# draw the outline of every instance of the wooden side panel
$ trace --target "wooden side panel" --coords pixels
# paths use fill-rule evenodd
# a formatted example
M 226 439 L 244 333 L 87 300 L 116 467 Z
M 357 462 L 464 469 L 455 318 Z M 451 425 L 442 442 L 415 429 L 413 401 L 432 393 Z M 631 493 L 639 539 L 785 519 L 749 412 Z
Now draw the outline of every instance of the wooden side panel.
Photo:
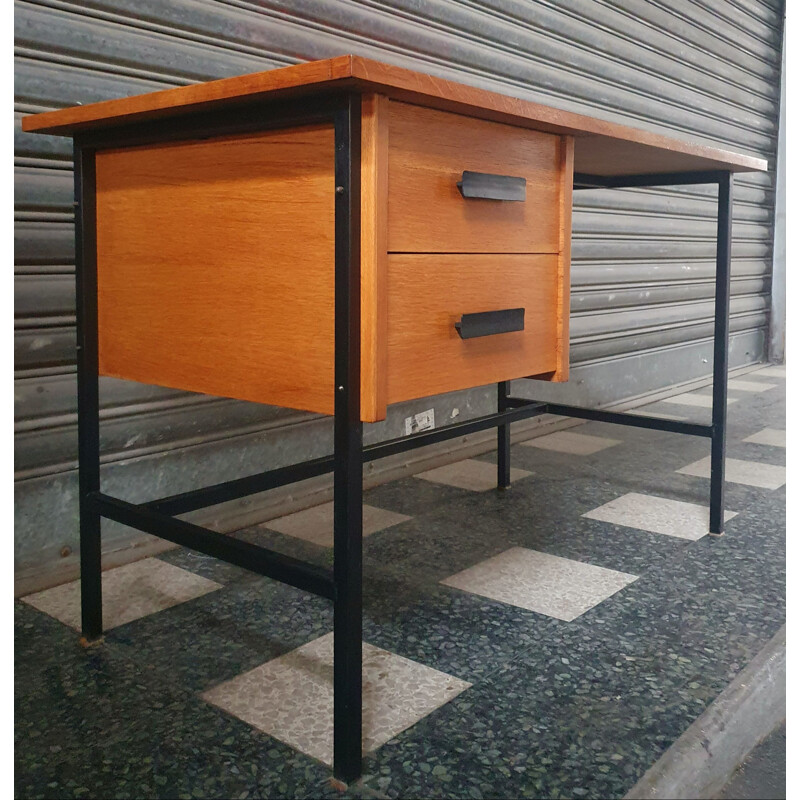
M 559 245 L 559 216 L 560 136 L 390 101 L 389 130 L 389 251 L 397 252 L 557 252 Z M 526 201 L 504 201 L 462 198 L 457 186 L 464 170 L 525 178 L 527 182 Z
M 390 403 L 548 372 L 555 371 L 557 350 L 556 313 L 558 255 L 390 254 L 388 262 L 389 311 L 388 394 Z M 466 340 L 460 338 L 454 326 L 462 314 L 525 307 L 525 330 Z
M 559 205 L 560 214 L 559 245 L 556 310 L 557 340 L 557 363 L 553 381 L 565 382 L 569 379 L 570 309 L 570 273 L 571 251 L 574 141 L 573 136 L 563 136 L 561 140 L 560 200 Z
M 362 201 L 361 236 L 361 414 L 363 421 L 373 422 L 385 419 L 387 402 L 387 373 L 386 368 L 388 301 L 386 285 L 387 237 L 388 135 L 388 100 L 384 96 L 370 94 L 362 96 L 362 152 L 361 165 Z
M 97 218 L 100 370 L 102 374 L 187 390 L 326 413 L 333 412 L 334 318 L 334 139 L 332 126 L 318 126 L 253 135 L 102 152 L 97 155 Z

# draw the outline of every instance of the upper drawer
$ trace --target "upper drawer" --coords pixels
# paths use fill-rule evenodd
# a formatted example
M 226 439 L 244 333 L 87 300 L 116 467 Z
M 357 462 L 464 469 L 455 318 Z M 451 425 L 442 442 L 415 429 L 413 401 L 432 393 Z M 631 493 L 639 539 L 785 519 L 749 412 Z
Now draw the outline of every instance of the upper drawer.
M 561 137 L 555 135 L 397 102 L 389 102 L 388 211 L 388 248 L 390 252 L 554 253 L 559 251 Z M 457 187 L 464 171 L 521 178 L 526 180 L 525 200 L 521 201 L 464 198 Z

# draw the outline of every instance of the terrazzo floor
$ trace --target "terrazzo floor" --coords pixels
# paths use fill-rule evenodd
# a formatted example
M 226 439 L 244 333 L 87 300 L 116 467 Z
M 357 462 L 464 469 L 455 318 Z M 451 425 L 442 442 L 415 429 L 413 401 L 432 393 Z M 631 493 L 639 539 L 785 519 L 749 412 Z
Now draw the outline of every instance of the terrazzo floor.
M 730 389 L 725 537 L 704 536 L 707 511 L 707 440 L 591 422 L 512 447 L 513 487 L 496 492 L 494 452 L 372 489 L 365 494 L 364 595 L 365 777 L 342 793 L 330 782 L 332 613 L 329 602 L 181 548 L 104 574 L 105 643 L 85 650 L 78 645 L 78 593 L 72 584 L 15 602 L 15 795 L 20 798 L 491 797 L 621 798 L 776 632 L 785 620 L 785 370 L 769 366 L 740 376 Z M 322 506 L 239 532 L 241 537 L 320 565 L 331 565 L 331 508 Z M 650 404 L 634 413 L 708 422 L 710 387 Z

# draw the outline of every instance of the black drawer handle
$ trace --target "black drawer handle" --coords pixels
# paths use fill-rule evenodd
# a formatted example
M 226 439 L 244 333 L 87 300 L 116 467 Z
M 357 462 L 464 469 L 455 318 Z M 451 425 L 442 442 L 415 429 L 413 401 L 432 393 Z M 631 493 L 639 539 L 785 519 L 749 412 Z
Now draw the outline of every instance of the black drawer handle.
M 511 201 L 526 201 L 526 178 L 491 174 L 468 171 L 463 171 L 461 180 L 456 185 L 464 198 L 472 198 Z
M 463 314 L 460 321 L 454 323 L 461 339 L 467 339 L 524 330 L 524 308 L 510 309 L 467 314 Z

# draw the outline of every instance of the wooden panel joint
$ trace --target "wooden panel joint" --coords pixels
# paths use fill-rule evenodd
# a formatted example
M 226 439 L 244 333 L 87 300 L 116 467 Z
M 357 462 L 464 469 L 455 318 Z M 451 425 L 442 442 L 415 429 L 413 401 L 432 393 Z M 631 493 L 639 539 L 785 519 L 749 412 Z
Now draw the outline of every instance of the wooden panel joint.
M 388 142 L 388 99 L 380 94 L 364 94 L 362 98 L 362 122 L 361 173 L 362 177 L 361 260 L 361 407 L 362 421 L 373 422 L 385 419 L 387 403 L 387 350 L 388 344 L 387 253 Z

